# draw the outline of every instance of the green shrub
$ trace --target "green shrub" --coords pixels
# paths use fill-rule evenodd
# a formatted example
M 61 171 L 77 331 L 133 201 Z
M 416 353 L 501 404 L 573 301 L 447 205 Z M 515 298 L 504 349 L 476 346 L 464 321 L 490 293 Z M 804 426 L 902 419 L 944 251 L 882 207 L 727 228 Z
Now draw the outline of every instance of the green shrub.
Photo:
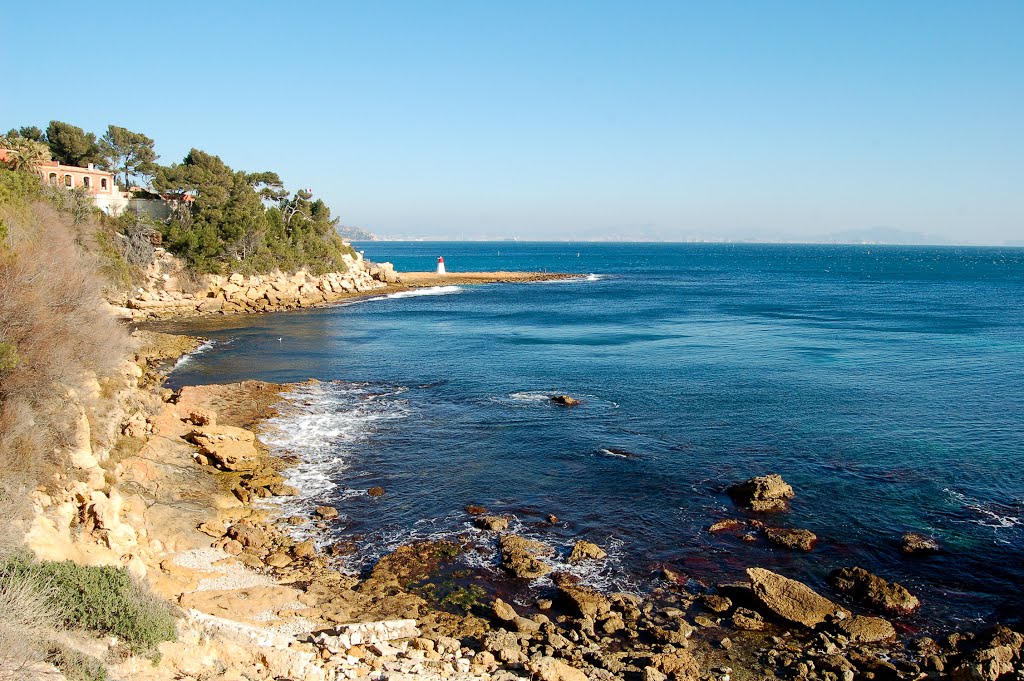
M 0 373 L 14 369 L 18 363 L 17 347 L 13 344 L 8 342 L 0 342 Z
M 38 562 L 23 554 L 17 554 L 8 558 L 0 567 L 0 572 L 47 585 L 52 589 L 49 597 L 64 616 L 64 625 L 69 628 L 77 628 L 119 637 L 134 654 L 152 653 L 159 643 L 176 637 L 175 619 L 169 606 L 157 600 L 123 568 L 84 566 L 71 562 Z

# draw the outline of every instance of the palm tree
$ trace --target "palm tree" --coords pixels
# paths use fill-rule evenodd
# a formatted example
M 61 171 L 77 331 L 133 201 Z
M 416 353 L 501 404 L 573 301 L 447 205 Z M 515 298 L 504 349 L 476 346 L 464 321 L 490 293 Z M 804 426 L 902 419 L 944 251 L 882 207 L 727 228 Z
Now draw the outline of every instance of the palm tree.
M 50 160 L 51 156 L 49 148 L 46 144 L 22 137 L 0 136 L 0 147 L 8 150 L 6 162 L 10 169 L 30 172 L 45 161 Z

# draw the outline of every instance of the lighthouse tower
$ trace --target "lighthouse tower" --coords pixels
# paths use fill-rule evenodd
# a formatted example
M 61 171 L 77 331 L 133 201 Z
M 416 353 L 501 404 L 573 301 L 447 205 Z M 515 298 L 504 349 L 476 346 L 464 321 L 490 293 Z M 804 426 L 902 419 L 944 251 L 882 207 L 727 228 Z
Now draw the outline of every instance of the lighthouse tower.
M 446 274 L 445 266 L 444 262 L 443 257 L 438 257 L 437 270 L 437 274 L 442 275 Z

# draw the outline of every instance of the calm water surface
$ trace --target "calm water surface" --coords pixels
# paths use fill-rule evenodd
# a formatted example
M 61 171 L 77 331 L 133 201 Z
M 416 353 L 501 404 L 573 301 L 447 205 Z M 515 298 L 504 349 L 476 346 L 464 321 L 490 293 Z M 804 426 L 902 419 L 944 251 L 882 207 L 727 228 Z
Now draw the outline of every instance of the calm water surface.
M 212 347 L 178 365 L 171 385 L 258 379 L 285 382 L 315 378 L 331 382 L 297 391 L 268 436 L 272 446 L 308 457 L 294 476 L 317 503 L 332 502 L 345 514 L 341 534 L 358 538 L 370 558 L 404 540 L 466 531 L 465 503 L 517 514 L 518 530 L 565 550 L 577 536 L 611 547 L 612 558 L 600 567 L 575 568 L 594 583 L 637 589 L 648 587 L 658 566 L 667 564 L 707 584 L 739 578 L 747 565 L 764 565 L 822 588 L 830 569 L 855 563 L 903 583 L 923 598 L 920 622 L 942 626 L 965 620 L 1012 618 L 1024 608 L 1024 249 L 849 246 L 475 243 L 378 243 L 359 244 L 374 261 L 391 260 L 399 270 L 431 270 L 441 254 L 450 270 L 544 270 L 595 274 L 572 282 L 455 287 L 316 310 L 163 325 L 213 338 Z M 707 525 L 726 517 L 743 517 L 723 493 L 725 485 L 766 472 L 780 472 L 798 492 L 791 512 L 767 518 L 771 524 L 809 528 L 820 537 L 816 550 L 802 555 L 731 535 L 710 536 Z M 899 554 L 899 537 L 907 530 L 932 535 L 946 548 L 940 556 L 910 559 Z M 545 400 L 552 393 L 571 393 L 585 401 L 578 409 L 560 409 Z M 372 500 L 363 492 L 373 484 L 386 487 L 386 496 Z M 550 512 L 562 520 L 552 528 L 542 520 Z

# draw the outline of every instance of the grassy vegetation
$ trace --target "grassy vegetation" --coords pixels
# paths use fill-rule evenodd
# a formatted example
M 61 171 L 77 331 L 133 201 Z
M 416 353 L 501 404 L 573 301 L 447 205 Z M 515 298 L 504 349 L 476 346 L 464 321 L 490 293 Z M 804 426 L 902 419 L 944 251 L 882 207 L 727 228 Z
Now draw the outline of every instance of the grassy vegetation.
M 70 561 L 60 562 L 37 562 L 22 553 L 10 555 L 0 566 L 0 572 L 13 583 L 42 584 L 47 586 L 46 599 L 57 614 L 61 624 L 68 629 L 81 629 L 100 634 L 115 636 L 134 654 L 154 654 L 158 643 L 176 638 L 175 617 L 169 606 L 158 600 L 123 568 L 84 566 Z
M 100 660 L 63 645 L 52 645 L 48 651 L 46 661 L 58 668 L 68 681 L 105 681 L 109 678 L 105 667 Z

